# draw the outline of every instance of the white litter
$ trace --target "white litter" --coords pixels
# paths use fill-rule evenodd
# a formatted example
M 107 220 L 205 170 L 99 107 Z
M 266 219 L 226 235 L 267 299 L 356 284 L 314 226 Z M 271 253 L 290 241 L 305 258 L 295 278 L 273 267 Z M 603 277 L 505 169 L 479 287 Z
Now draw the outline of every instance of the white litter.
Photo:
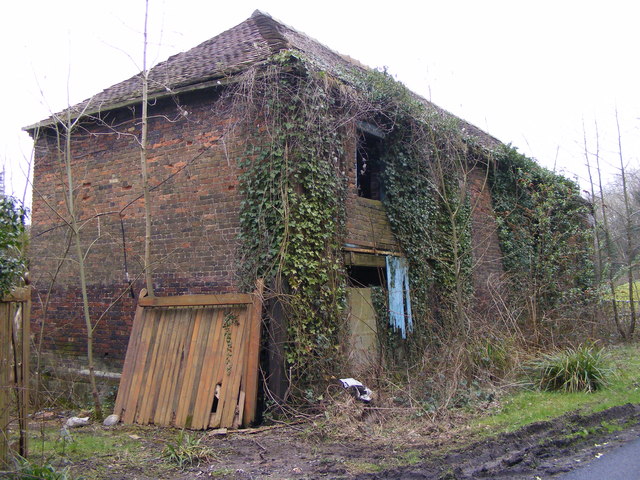
M 363 402 L 368 403 L 372 400 L 372 396 L 373 392 L 356 379 L 352 378 L 347 378 L 343 379 L 340 379 L 342 386 L 351 393 L 357 399 Z

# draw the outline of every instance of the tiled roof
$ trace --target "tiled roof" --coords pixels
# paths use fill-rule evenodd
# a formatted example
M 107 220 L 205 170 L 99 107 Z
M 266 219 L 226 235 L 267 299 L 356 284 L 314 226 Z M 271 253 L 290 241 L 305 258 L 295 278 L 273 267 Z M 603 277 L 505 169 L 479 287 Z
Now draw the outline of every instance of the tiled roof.
M 273 54 L 286 49 L 294 49 L 302 52 L 322 69 L 336 76 L 344 78 L 344 74 L 351 70 L 361 70 L 367 68 L 355 60 L 337 53 L 306 35 L 275 20 L 267 14 L 257 10 L 246 21 L 187 51 L 172 56 L 149 70 L 149 94 L 151 98 L 171 94 L 209 84 L 215 85 L 217 81 L 243 71 L 249 66 L 265 61 Z M 141 74 L 137 75 L 108 88 L 71 108 L 72 117 L 81 114 L 95 114 L 140 102 L 142 95 Z M 499 144 L 497 140 L 470 124 L 463 122 L 461 126 L 469 134 L 481 138 L 483 144 Z M 24 129 L 31 130 L 54 123 L 55 118 L 51 117 Z M 420 99 L 444 115 L 452 115 L 425 100 Z M 57 117 L 64 118 L 66 111 Z

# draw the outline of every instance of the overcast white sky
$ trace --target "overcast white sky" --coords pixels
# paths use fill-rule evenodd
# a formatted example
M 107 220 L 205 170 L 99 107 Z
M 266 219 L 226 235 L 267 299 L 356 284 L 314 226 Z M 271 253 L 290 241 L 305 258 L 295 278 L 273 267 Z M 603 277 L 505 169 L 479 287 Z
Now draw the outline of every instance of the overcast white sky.
M 583 133 L 584 121 L 589 146 L 595 148 L 595 126 L 598 122 L 602 156 L 610 165 L 619 162 L 615 113 L 617 108 L 622 134 L 623 155 L 631 168 L 640 165 L 640 4 L 629 0 L 583 1 L 564 0 L 510 1 L 487 0 L 407 1 L 352 0 L 313 2 L 278 0 L 216 2 L 201 0 L 150 0 L 150 60 L 155 64 L 173 54 L 188 49 L 245 20 L 257 8 L 343 54 L 347 54 L 372 67 L 385 67 L 411 89 L 540 161 L 545 166 L 585 179 Z M 0 27 L 4 64 L 0 84 L 3 94 L 3 111 L 0 120 L 0 164 L 5 164 L 7 193 L 23 197 L 27 161 L 31 154 L 31 140 L 20 129 L 135 74 L 141 66 L 144 0 L 32 0 L 4 4 Z

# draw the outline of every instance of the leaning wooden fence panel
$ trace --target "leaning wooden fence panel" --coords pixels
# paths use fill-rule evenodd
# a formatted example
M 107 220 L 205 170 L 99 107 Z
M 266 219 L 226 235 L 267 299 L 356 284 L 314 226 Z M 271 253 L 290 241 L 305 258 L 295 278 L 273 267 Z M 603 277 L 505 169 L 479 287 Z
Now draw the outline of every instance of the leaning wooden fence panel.
M 184 428 L 201 429 L 222 427 L 233 428 L 251 423 L 255 419 L 258 381 L 258 364 L 262 302 L 262 284 L 253 294 L 189 295 L 170 297 L 146 297 L 141 293 L 129 342 L 114 412 L 126 423 L 169 425 Z
M 0 466 L 8 462 L 9 446 L 9 426 L 12 414 L 12 406 L 16 404 L 15 415 L 17 417 L 19 438 L 18 445 L 20 455 L 26 457 L 28 453 L 28 443 L 27 428 L 29 395 L 28 391 L 29 379 L 29 362 L 30 356 L 29 349 L 30 327 L 31 294 L 29 288 L 20 288 L 0 299 Z

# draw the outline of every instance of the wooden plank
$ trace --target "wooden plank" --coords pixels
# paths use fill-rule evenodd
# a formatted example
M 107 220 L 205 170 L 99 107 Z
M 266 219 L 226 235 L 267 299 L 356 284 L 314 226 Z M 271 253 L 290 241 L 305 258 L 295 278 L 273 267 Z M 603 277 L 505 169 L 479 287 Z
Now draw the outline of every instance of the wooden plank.
M 186 352 L 188 351 L 195 320 L 196 310 L 192 308 L 186 310 L 182 318 L 183 324 L 183 333 L 179 340 L 176 350 L 176 358 L 177 362 L 173 374 L 173 379 L 170 385 L 171 389 L 168 396 L 170 400 L 169 408 L 165 415 L 164 424 L 169 425 L 173 425 L 175 420 L 175 416 L 180 399 L 179 396 L 181 390 L 182 382 L 185 376 L 184 366 L 186 361 Z
M 153 312 L 156 317 L 155 327 L 156 331 L 150 358 L 147 363 L 145 369 L 147 373 L 140 399 L 141 404 L 138 409 L 138 414 L 136 417 L 136 423 L 144 425 L 149 423 L 151 416 L 151 410 L 153 406 L 153 398 L 157 383 L 162 373 L 160 366 L 163 360 L 161 347 L 162 347 L 167 324 L 166 317 L 168 313 L 166 309 Z
M 259 364 L 262 318 L 264 283 L 263 279 L 258 279 L 256 286 L 256 290 L 253 295 L 253 302 L 249 313 L 248 314 L 250 332 L 249 333 L 248 345 L 244 376 L 244 387 L 245 393 L 243 409 L 243 416 L 241 416 L 242 426 L 246 427 L 252 423 L 255 419 L 257 407 L 258 386 L 259 378 Z
M 208 307 L 203 315 L 203 321 L 202 328 L 204 328 L 198 343 L 197 359 L 195 364 L 192 368 L 194 371 L 194 378 L 193 387 L 191 391 L 191 400 L 189 403 L 189 414 L 185 426 L 188 428 L 196 428 L 194 421 L 197 402 L 201 387 L 203 370 L 207 347 L 211 333 L 215 328 L 211 321 L 211 318 L 214 312 Z
M 350 251 L 352 252 L 345 252 L 344 257 L 346 265 L 362 266 L 377 267 L 386 267 L 386 260 L 385 256 L 379 255 L 359 253 Z
M 206 390 L 204 393 L 206 400 L 205 411 L 202 418 L 203 422 L 203 428 L 209 427 L 213 405 L 215 400 L 216 388 L 218 384 L 218 380 L 224 368 L 225 343 L 224 332 L 224 327 L 225 309 L 217 309 L 218 314 L 216 320 L 216 334 L 210 343 L 211 366 L 210 375 L 205 386 Z
M 133 423 L 136 416 L 136 410 L 139 403 L 139 397 L 143 384 L 146 373 L 146 368 L 155 336 L 155 330 L 154 326 L 155 320 L 155 315 L 153 311 L 149 310 L 144 310 L 142 317 L 142 330 L 140 346 L 137 352 L 131 387 L 125 408 L 123 423 Z
M 180 341 L 184 339 L 186 326 L 186 320 L 189 311 L 184 309 L 174 309 L 171 321 L 172 334 L 166 352 L 167 360 L 165 364 L 160 390 L 158 395 L 157 404 L 153 417 L 153 423 L 157 425 L 169 426 L 168 413 L 171 409 L 173 401 L 170 395 L 176 381 L 175 372 L 180 361 L 180 353 L 179 349 Z
M 223 384 L 225 380 L 226 364 L 226 349 L 227 347 L 223 324 L 224 319 L 229 311 L 228 309 L 221 309 L 221 333 L 216 340 L 215 346 L 216 360 L 216 366 L 212 383 L 214 395 L 212 399 L 212 404 L 211 408 L 212 412 L 209 418 L 209 428 L 216 428 L 219 426 L 222 413 L 223 399 Z M 216 393 L 217 391 L 217 404 L 215 412 L 213 412 L 213 403 L 215 403 Z
M 195 375 L 194 368 L 195 361 L 194 359 L 197 355 L 198 345 L 201 340 L 200 330 L 202 322 L 203 309 L 199 309 L 196 314 L 195 322 L 186 362 L 184 367 L 185 377 L 182 384 L 179 398 L 180 398 L 176 414 L 175 426 L 181 428 L 186 426 L 189 413 L 193 383 Z
M 208 334 L 206 342 L 203 346 L 204 350 L 204 356 L 202 362 L 202 366 L 200 378 L 198 382 L 197 392 L 193 410 L 193 420 L 190 428 L 201 429 L 205 427 L 206 405 L 206 396 L 208 389 L 208 383 L 212 381 L 212 372 L 213 368 L 211 364 L 213 350 L 211 346 L 219 332 L 217 332 L 219 311 L 218 309 L 207 309 L 206 320 L 208 327 Z
M 177 380 L 174 387 L 171 395 L 172 403 L 167 422 L 168 425 L 175 425 L 176 418 L 181 399 L 182 388 L 186 374 L 186 367 L 187 357 L 191 347 L 191 343 L 195 322 L 196 314 L 197 310 L 192 308 L 188 310 L 189 314 L 188 315 L 187 325 L 184 338 L 180 348 L 180 361 L 176 371 L 176 376 Z
M 123 367 L 114 409 L 114 413 L 122 418 L 122 411 L 128 397 L 131 384 L 137 351 L 139 346 L 141 338 L 143 307 L 137 306 L 128 343 L 127 351 Z M 142 290 L 140 295 L 146 294 L 146 290 Z
M 373 243 L 365 242 L 369 244 L 372 248 L 365 248 L 345 246 L 342 247 L 343 250 L 349 252 L 363 253 L 367 254 L 380 255 L 401 256 L 401 253 L 396 251 L 380 249 L 376 249 Z
M 233 398 L 231 377 L 234 363 L 234 357 L 237 355 L 240 342 L 242 337 L 244 318 L 244 312 L 235 312 L 232 310 L 226 310 L 225 316 L 230 313 L 237 314 L 238 325 L 233 327 L 231 332 L 231 346 L 232 350 L 231 358 L 227 359 L 227 345 L 223 335 L 221 335 L 221 355 L 222 359 L 217 374 L 217 379 L 215 383 L 221 385 L 216 413 L 210 420 L 210 428 L 228 427 L 232 424 L 226 425 L 223 422 L 223 417 L 225 412 L 228 408 L 228 401 L 235 403 L 236 399 Z
M 251 294 L 221 294 L 217 295 L 187 295 L 167 297 L 145 297 L 139 299 L 139 305 L 145 307 L 191 306 L 220 305 L 251 304 L 253 300 Z
M 193 421 L 191 427 L 195 429 L 207 428 L 213 399 L 213 392 L 214 388 L 212 386 L 215 368 L 214 359 L 215 350 L 214 349 L 216 341 L 220 335 L 222 329 L 221 324 L 222 324 L 221 309 L 216 308 L 211 311 L 207 318 L 209 325 L 209 335 L 206 343 L 204 346 L 204 357 L 202 363 L 202 368 L 198 388 L 198 392 L 194 406 L 193 413 Z
M 225 393 L 221 421 L 220 426 L 230 428 L 232 425 L 239 394 L 241 381 L 244 370 L 244 362 L 248 333 L 247 310 L 239 319 L 241 323 L 238 327 L 237 339 L 233 342 L 232 363 L 231 371 L 227 376 L 227 389 Z
M 30 385 L 30 364 L 31 354 L 30 356 L 31 310 L 32 305 L 31 298 L 31 289 L 28 289 L 28 300 L 23 303 L 22 326 L 22 339 L 23 359 L 22 366 L 23 372 L 22 397 L 24 419 L 22 423 L 24 430 L 20 440 L 21 444 L 21 449 L 20 453 L 23 458 L 27 458 L 29 454 L 29 437 L 28 433 L 29 425 Z
M 242 385 L 241 388 L 238 399 L 238 403 L 236 407 L 236 413 L 233 420 L 232 427 L 233 429 L 237 429 L 242 423 L 244 415 L 244 407 L 246 398 L 246 394 L 244 390 L 242 390 Z
M 195 412 L 197 405 L 200 392 L 201 377 L 203 368 L 203 363 L 206 351 L 206 348 L 212 327 L 211 316 L 214 313 L 211 308 L 204 308 L 202 314 L 201 332 L 196 345 L 195 357 L 195 362 L 191 368 L 193 371 L 193 380 L 189 394 L 189 402 L 187 408 L 188 411 L 186 425 L 189 428 L 196 428 L 197 420 L 195 417 Z
M 165 323 L 165 330 L 160 340 L 160 344 L 158 352 L 158 363 L 152 387 L 150 400 L 151 406 L 149 413 L 149 422 L 157 424 L 155 420 L 157 411 L 162 408 L 161 392 L 169 376 L 169 366 L 172 360 L 171 347 L 176 329 L 176 324 L 175 320 L 178 313 L 177 309 L 166 309 L 163 316 L 163 320 Z

